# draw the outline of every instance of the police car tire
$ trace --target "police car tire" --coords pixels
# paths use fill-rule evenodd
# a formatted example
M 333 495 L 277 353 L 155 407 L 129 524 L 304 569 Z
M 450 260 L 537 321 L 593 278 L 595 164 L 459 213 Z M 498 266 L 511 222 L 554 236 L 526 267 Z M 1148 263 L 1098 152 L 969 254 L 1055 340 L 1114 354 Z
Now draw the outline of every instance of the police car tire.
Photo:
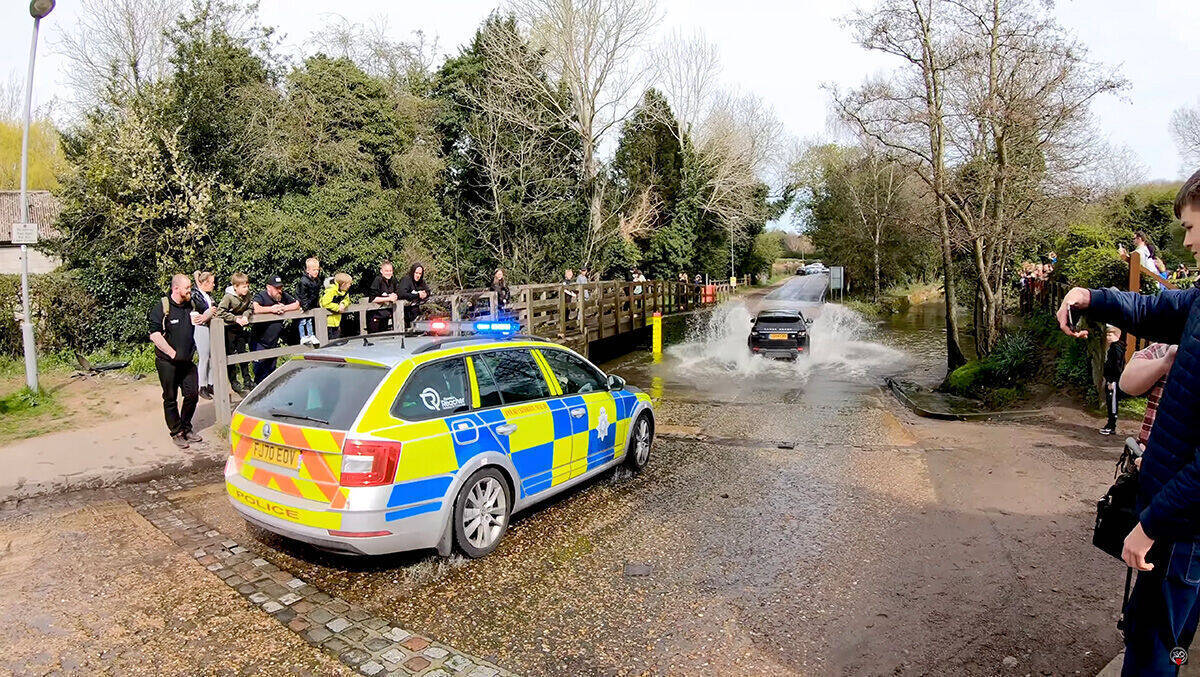
M 460 551 L 469 558 L 478 558 L 483 557 L 492 552 L 503 538 L 507 530 L 512 511 L 512 493 L 506 478 L 500 470 L 494 467 L 485 467 L 472 474 L 462 486 L 455 501 L 453 518 L 454 540 Z M 484 478 L 490 478 L 499 483 L 505 497 L 504 522 L 502 530 L 488 546 L 484 548 L 477 547 L 471 543 L 467 536 L 463 522 L 463 516 L 468 498 L 472 489 Z
M 625 461 L 628 468 L 634 471 L 640 471 L 647 463 L 649 459 L 652 446 L 654 431 L 654 427 L 648 414 L 642 413 L 635 420 L 631 430 L 631 435 Z M 649 438 L 647 442 L 650 446 L 644 458 L 639 463 L 637 451 L 637 439 L 640 428 L 643 424 L 647 427 Z

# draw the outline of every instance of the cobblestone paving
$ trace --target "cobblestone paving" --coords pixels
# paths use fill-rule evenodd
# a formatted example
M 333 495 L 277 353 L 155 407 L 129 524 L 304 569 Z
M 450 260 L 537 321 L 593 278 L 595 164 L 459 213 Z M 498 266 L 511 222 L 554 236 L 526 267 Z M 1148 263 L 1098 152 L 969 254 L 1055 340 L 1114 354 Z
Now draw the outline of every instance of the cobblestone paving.
M 509 677 L 513 674 L 477 657 L 466 654 L 397 626 L 337 597 L 332 596 L 260 557 L 254 551 L 216 530 L 173 502 L 170 494 L 199 486 L 199 478 L 192 476 L 156 480 L 120 489 L 117 493 L 138 512 L 179 546 L 188 550 L 198 562 L 261 609 L 313 645 L 336 657 L 341 662 L 366 676 L 479 677 Z

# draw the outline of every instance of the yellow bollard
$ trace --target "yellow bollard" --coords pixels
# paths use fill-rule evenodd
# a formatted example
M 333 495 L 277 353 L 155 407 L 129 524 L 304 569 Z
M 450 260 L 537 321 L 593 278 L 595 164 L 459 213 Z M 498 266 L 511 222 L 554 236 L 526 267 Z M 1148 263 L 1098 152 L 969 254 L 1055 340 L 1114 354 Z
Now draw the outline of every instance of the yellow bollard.
M 652 337 L 652 352 L 657 362 L 662 353 L 662 321 L 661 312 L 655 311 L 651 317 Z

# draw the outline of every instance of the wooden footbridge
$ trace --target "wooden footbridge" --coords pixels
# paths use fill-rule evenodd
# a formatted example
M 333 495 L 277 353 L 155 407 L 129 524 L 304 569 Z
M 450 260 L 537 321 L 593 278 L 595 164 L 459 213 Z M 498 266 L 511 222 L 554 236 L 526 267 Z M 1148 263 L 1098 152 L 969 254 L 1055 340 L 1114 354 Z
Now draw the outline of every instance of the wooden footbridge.
M 566 345 L 587 356 L 591 342 L 633 333 L 649 326 L 655 312 L 664 317 L 694 313 L 711 308 L 728 299 L 734 288 L 729 284 L 699 284 L 656 280 L 639 282 L 605 281 L 576 284 L 517 285 L 510 288 L 507 303 L 491 290 L 465 290 L 433 295 L 422 304 L 421 314 L 425 319 L 437 317 L 449 320 L 450 334 L 457 333 L 459 323 L 484 319 L 510 319 L 520 322 L 521 333 L 534 335 Z M 215 316 L 210 323 L 212 331 L 211 360 L 217 421 L 230 421 L 234 404 L 227 371 L 227 366 L 310 352 L 314 348 L 304 345 L 288 345 L 231 355 L 226 354 L 225 342 L 214 338 L 224 335 L 226 322 Z M 360 302 L 349 306 L 343 314 L 343 326 L 357 326 L 358 335 L 367 334 L 367 313 L 391 311 L 393 330 L 405 331 L 405 301 L 386 304 Z M 323 345 L 328 342 L 328 309 L 316 309 L 279 314 L 254 314 L 250 324 L 312 318 L 318 341 Z M 356 316 L 357 322 L 347 320 L 347 316 Z

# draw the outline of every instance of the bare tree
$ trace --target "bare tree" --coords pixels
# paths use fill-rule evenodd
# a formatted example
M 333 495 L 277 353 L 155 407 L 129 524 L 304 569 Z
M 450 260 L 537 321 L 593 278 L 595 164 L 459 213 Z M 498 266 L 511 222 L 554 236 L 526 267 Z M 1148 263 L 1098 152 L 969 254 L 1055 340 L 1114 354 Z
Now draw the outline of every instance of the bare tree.
M 1170 120 L 1170 131 L 1175 141 L 1184 163 L 1189 166 L 1200 164 L 1200 103 L 1195 106 L 1182 106 L 1174 111 Z
M 672 119 L 662 121 L 674 130 L 681 144 L 712 111 L 714 104 L 720 96 L 718 78 L 721 71 L 719 51 L 702 33 L 697 32 L 689 37 L 675 32 L 656 49 L 656 87 L 661 90 L 670 105 L 673 115 Z
M 735 252 L 737 243 L 743 240 L 747 224 L 763 217 L 759 190 L 763 183 L 761 177 L 778 159 L 784 134 L 782 125 L 771 109 L 757 96 L 748 95 L 738 97 L 725 95 L 714 104 L 711 112 L 695 132 L 697 153 L 706 178 L 702 211 L 715 215 L 728 231 L 730 246 L 730 276 L 735 275 Z
M 124 92 L 135 92 L 166 74 L 169 66 L 169 45 L 167 31 L 177 19 L 186 4 L 183 0 L 94 0 L 81 4 L 77 21 L 64 29 L 52 43 L 56 51 L 67 59 L 66 77 L 73 94 L 74 104 L 82 108 L 92 107 L 103 100 L 112 89 Z
M 847 22 L 857 42 L 866 49 L 884 52 L 900 58 L 904 64 L 892 77 L 871 79 L 858 89 L 844 94 L 833 89 L 833 105 L 838 116 L 856 133 L 872 139 L 915 170 L 937 196 L 944 195 L 947 181 L 946 121 L 944 81 L 946 72 L 957 64 L 961 57 L 959 47 L 944 37 L 949 18 L 941 2 L 934 0 L 884 0 L 873 10 L 858 10 Z M 945 204 L 939 197 L 935 213 L 941 248 L 946 310 L 947 362 L 951 371 L 966 362 L 959 338 L 953 252 L 949 221 Z
M 333 57 L 350 59 L 366 72 L 395 84 L 407 84 L 420 85 L 433 71 L 437 61 L 438 45 L 437 40 L 428 38 L 423 31 L 413 31 L 411 40 L 400 40 L 392 38 L 388 18 L 382 15 L 376 16 L 368 23 L 353 22 L 344 16 L 336 14 L 326 14 L 328 24 L 313 35 L 313 42 L 319 51 L 323 51 Z
M 845 95 L 835 92 L 834 105 L 839 116 L 855 133 L 873 140 L 913 168 L 935 196 L 943 257 L 947 310 L 948 364 L 952 369 L 963 362 L 957 336 L 952 259 L 956 243 L 970 255 L 977 291 L 976 345 L 982 354 L 990 350 L 997 338 L 1007 262 L 1015 244 L 1054 216 L 1056 204 L 1099 158 L 1090 119 L 1090 103 L 1096 96 L 1122 88 L 1125 82 L 1106 69 L 1086 61 L 1086 50 L 1063 32 L 1044 5 L 1033 0 L 884 0 L 874 11 L 858 13 L 850 22 L 862 46 L 902 57 L 907 65 L 886 80 L 876 79 Z
M 508 7 L 522 26 L 528 46 L 494 45 L 490 51 L 510 59 L 501 70 L 506 80 L 502 85 L 508 96 L 530 98 L 548 103 L 562 126 L 571 129 L 579 138 L 589 205 L 589 233 L 582 259 L 590 262 L 600 245 L 617 233 L 613 217 L 604 208 L 604 185 L 598 155 L 599 146 L 612 129 L 629 114 L 644 79 L 645 69 L 638 66 L 643 42 L 660 19 L 654 0 L 512 0 Z M 511 40 L 502 33 L 494 33 L 490 39 Z M 524 114 L 513 117 L 513 122 L 524 123 Z M 530 55 L 538 57 L 531 68 Z

